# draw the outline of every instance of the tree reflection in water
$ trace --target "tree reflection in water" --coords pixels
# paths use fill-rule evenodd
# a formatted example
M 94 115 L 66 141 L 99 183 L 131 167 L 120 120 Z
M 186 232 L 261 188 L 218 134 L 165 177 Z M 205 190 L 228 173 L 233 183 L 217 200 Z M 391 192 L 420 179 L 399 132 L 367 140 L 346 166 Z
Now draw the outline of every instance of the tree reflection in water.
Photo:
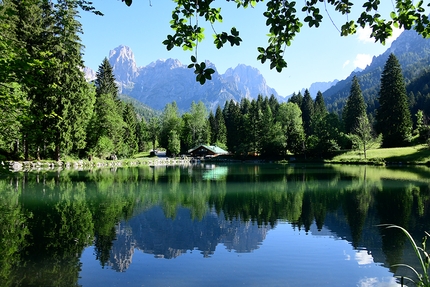
M 376 224 L 387 223 L 401 225 L 419 238 L 424 230 L 430 230 L 429 209 L 430 198 L 429 185 L 430 171 L 426 168 L 399 168 L 326 166 L 242 165 L 203 165 L 180 167 L 167 166 L 161 167 L 121 168 L 113 170 L 74 171 L 16 174 L 0 179 L 1 247 L 0 286 L 29 285 L 76 286 L 81 268 L 80 257 L 85 247 L 93 245 L 95 257 L 102 266 L 125 272 L 132 262 L 133 253 L 137 250 L 165 259 L 175 258 L 188 251 L 197 250 L 205 257 L 213 255 L 217 245 L 222 244 L 229 250 L 241 253 L 256 250 L 263 244 L 267 233 L 281 221 L 287 221 L 296 229 L 309 233 L 314 223 L 318 230 L 329 230 L 331 235 L 349 241 L 356 250 L 365 249 L 372 254 L 373 260 L 387 267 L 410 260 L 404 236 L 400 232 L 377 229 Z M 393 273 L 406 271 L 389 268 Z

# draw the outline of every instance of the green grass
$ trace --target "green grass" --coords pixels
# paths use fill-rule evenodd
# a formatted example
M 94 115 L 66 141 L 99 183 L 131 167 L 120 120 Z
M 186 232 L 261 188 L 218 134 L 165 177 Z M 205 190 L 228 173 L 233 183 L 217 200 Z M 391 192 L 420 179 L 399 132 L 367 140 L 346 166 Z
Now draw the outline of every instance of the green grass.
M 430 164 L 430 149 L 425 145 L 417 145 L 415 146 L 399 148 L 383 148 L 371 149 L 367 151 L 367 159 L 364 159 L 363 153 L 360 151 L 349 151 L 338 155 L 329 160 L 329 162 L 356 163 L 363 163 L 386 164 Z

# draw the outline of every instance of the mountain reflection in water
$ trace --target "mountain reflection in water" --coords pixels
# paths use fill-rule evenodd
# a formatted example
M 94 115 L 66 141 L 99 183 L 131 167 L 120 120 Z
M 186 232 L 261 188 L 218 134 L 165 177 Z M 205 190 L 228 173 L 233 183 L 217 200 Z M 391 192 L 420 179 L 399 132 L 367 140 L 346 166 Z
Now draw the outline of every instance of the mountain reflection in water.
M 244 223 L 239 220 L 226 220 L 223 214 L 218 215 L 213 212 L 207 214 L 200 220 L 192 220 L 190 210 L 185 208 L 178 208 L 175 219 L 166 218 L 161 208 L 158 206 L 150 209 L 135 216 L 128 221 L 119 223 L 116 228 L 116 239 L 113 243 L 110 259 L 108 264 L 113 269 L 121 272 L 126 270 L 132 262 L 132 257 L 136 249 L 148 254 L 152 254 L 157 258 L 161 258 L 170 259 L 175 258 L 188 251 L 197 250 L 206 258 L 213 254 L 218 244 L 222 243 L 227 250 L 242 253 L 250 252 L 258 248 L 266 237 L 266 233 L 271 229 L 270 226 L 258 226 L 249 221 Z

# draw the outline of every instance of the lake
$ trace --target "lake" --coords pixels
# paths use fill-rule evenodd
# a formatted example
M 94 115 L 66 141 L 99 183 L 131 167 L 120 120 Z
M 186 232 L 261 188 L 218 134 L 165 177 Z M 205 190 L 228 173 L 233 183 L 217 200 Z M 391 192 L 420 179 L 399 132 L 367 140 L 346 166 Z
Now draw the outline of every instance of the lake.
M 400 286 L 399 276 L 414 276 L 406 268 L 392 266 L 399 263 L 406 263 L 418 268 L 418 262 L 409 243 L 400 231 L 377 226 L 381 224 L 395 224 L 405 227 L 420 244 L 425 231 L 430 231 L 430 169 L 426 167 L 376 167 L 372 166 L 245 164 L 204 164 L 185 166 L 166 166 L 101 169 L 86 171 L 46 171 L 0 175 L 0 286 L 361 286 Z

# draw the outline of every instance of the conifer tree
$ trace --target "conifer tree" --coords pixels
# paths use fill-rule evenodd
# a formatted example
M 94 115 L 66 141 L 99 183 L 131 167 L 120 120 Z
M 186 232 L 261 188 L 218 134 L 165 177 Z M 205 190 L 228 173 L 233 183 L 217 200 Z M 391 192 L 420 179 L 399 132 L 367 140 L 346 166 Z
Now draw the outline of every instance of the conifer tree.
M 96 151 L 96 155 L 104 157 L 111 154 L 128 155 L 128 148 L 125 148 L 124 143 L 124 133 L 128 131 L 134 135 L 136 134 L 128 129 L 127 125 L 124 120 L 125 116 L 122 109 L 122 105 L 120 105 L 117 97 L 118 89 L 114 81 L 113 71 L 111 66 L 106 57 L 99 66 L 98 70 L 96 73 L 96 99 L 94 111 L 89 128 L 88 133 L 89 150 L 90 154 Z M 100 144 L 104 142 L 106 138 L 113 142 L 111 145 L 105 145 L 101 148 Z M 109 152 L 106 148 L 113 148 Z M 130 113 L 126 112 L 127 116 L 130 116 Z M 135 121 L 130 118 L 131 123 Z
M 303 124 L 306 137 L 309 137 L 312 133 L 312 120 L 314 113 L 314 103 L 308 90 L 306 88 L 303 98 L 301 106 Z
M 323 94 L 319 91 L 318 90 L 314 103 L 314 117 L 324 117 L 327 112 L 327 110 L 323 96 Z
M 212 110 L 209 113 L 208 121 L 210 130 L 210 142 L 211 144 L 215 142 L 216 140 L 216 128 L 215 117 Z
M 367 117 L 366 112 L 366 106 L 357 77 L 355 75 L 353 78 L 349 96 L 344 107 L 342 117 L 343 115 L 344 127 L 346 133 L 352 133 L 356 128 L 359 124 L 358 121 Z
M 296 93 L 298 94 L 294 93 L 293 94 L 288 100 L 288 102 L 294 103 L 298 105 L 300 107 L 302 106 L 303 98 L 302 94 L 301 93 L 301 92 Z
M 395 55 L 391 53 L 385 65 L 381 78 L 381 85 L 379 95 L 379 106 L 376 113 L 377 127 L 377 131 L 382 134 L 383 138 L 382 143 L 383 147 L 393 147 L 406 145 L 410 140 L 412 129 L 412 123 L 409 108 L 404 79 L 402 75 L 401 67 Z
M 97 72 L 96 73 L 96 78 L 95 83 L 96 87 L 96 91 L 98 95 L 105 94 L 110 94 L 116 101 L 118 98 L 118 88 L 115 82 L 115 77 L 113 72 L 113 68 L 106 57 L 105 57 L 99 67 Z
M 227 133 L 227 149 L 233 153 L 237 153 L 239 149 L 240 142 L 242 141 L 240 133 L 241 125 L 241 114 L 240 110 L 239 105 L 232 100 L 231 100 L 225 104 L 223 111 L 223 116 L 225 121 Z
M 123 155 L 128 157 L 132 155 L 137 152 L 138 148 L 138 140 L 137 135 L 139 131 L 139 122 L 136 113 L 132 104 L 128 103 L 123 105 L 123 119 L 125 124 L 124 127 L 124 144 Z
M 208 121 L 209 121 L 211 131 L 210 144 L 218 146 L 222 148 L 226 148 L 226 127 L 222 111 L 219 105 L 218 106 L 214 115 L 212 111 L 210 113 Z
M 251 103 L 248 115 L 245 115 L 245 117 L 248 121 L 247 131 L 249 135 L 250 143 L 249 141 L 250 147 L 250 151 L 255 154 L 260 153 L 262 131 L 261 127 L 263 119 L 263 116 L 261 104 L 262 100 L 252 100 Z

